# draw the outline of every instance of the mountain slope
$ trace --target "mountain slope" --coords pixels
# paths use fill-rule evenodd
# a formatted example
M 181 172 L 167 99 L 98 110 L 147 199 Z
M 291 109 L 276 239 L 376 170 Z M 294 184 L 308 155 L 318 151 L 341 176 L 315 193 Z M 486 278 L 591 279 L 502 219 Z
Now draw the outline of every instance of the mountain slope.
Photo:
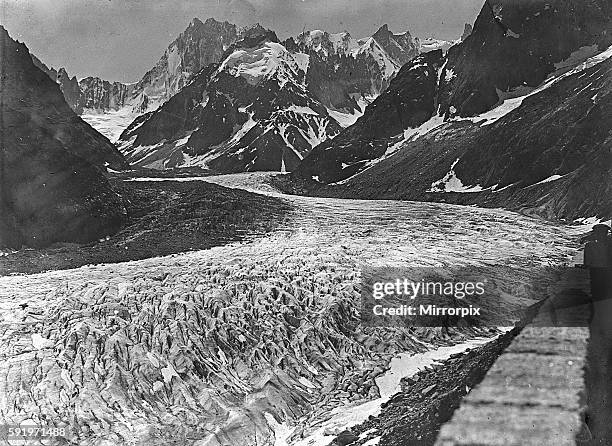
M 350 177 L 365 167 L 369 161 L 383 156 L 396 135 L 401 135 L 404 129 L 418 126 L 429 119 L 435 112 L 435 97 L 438 72 L 443 62 L 442 50 L 439 50 L 423 54 L 404 66 L 392 81 L 388 89 L 371 104 L 367 107 L 363 116 L 359 118 L 355 124 L 345 129 L 335 138 L 316 147 L 298 168 L 297 175 L 308 178 L 314 177 L 323 182 L 334 182 Z
M 108 166 L 116 170 L 129 167 L 124 159 L 106 138 L 99 134 L 77 116 L 66 103 L 58 85 L 34 65 L 26 46 L 11 39 L 4 28 L 0 26 L 0 67 L 2 71 L 0 94 L 0 246 L 40 246 L 57 241 L 90 241 L 115 231 L 122 221 L 124 209 L 119 198 L 111 189 L 101 170 Z
M 75 113 L 80 114 L 83 112 L 83 104 L 84 102 L 83 95 L 76 77 L 70 77 L 65 68 L 60 68 L 59 71 L 49 67 L 34 55 L 30 55 L 35 66 L 47 74 L 49 78 L 58 84 L 64 96 L 64 98 L 67 103 Z
M 305 177 L 318 176 L 321 181 L 332 183 L 346 179 L 360 169 L 345 169 L 347 165 L 361 164 L 362 168 L 385 154 L 387 149 L 393 150 L 403 134 L 422 133 L 418 127 L 435 116 L 450 118 L 477 115 L 498 106 L 505 107 L 502 101 L 530 93 L 549 75 L 559 75 L 588 57 L 601 51 L 602 47 L 612 36 L 607 30 L 612 24 L 612 15 L 597 1 L 584 3 L 575 1 L 551 2 L 505 2 L 486 1 L 471 33 L 463 42 L 452 47 L 443 59 L 435 55 L 427 59 L 414 60 L 411 67 L 404 67 L 387 90 L 382 93 L 366 112 L 372 118 L 359 120 L 332 143 L 313 150 L 300 168 Z M 425 109 L 403 110 L 401 129 L 392 117 L 387 125 L 390 110 L 377 104 L 387 102 L 420 103 L 424 94 L 429 102 Z M 367 124 L 373 120 L 385 128 L 376 131 L 384 137 L 378 139 L 375 148 L 362 148 L 373 139 Z M 437 72 L 436 80 L 425 85 L 412 72 Z M 511 29 L 509 24 L 522 33 L 517 37 Z M 573 14 L 579 4 L 583 6 L 578 15 Z M 597 15 L 592 22 L 586 19 Z M 580 26 L 585 21 L 589 22 L 588 26 Z
M 594 92 L 592 85 L 606 86 L 581 76 L 580 70 L 607 59 L 609 51 L 602 53 L 603 45 L 609 44 L 612 19 L 609 4 L 604 2 L 487 2 L 484 6 L 471 33 L 463 42 L 451 48 L 445 57 L 432 55 L 428 60 L 422 55 L 403 68 L 390 85 L 368 108 L 363 117 L 332 141 L 315 148 L 298 168 L 297 176 L 327 183 L 347 182 L 343 196 L 350 196 L 350 189 L 359 196 L 454 200 L 461 202 L 496 203 L 518 207 L 524 205 L 538 208 L 542 214 L 567 218 L 586 212 L 605 213 L 608 208 L 602 196 L 594 189 L 588 163 L 605 161 L 606 140 L 593 140 L 599 131 L 606 133 L 611 126 L 606 116 L 589 110 L 584 98 L 564 97 L 565 104 L 560 106 L 560 99 L 550 95 L 550 88 L 574 82 L 576 88 Z M 484 188 L 499 189 L 512 183 L 538 191 L 554 189 L 538 202 L 538 193 L 513 191 L 514 199 L 498 192 L 488 198 L 436 196 L 436 190 L 476 193 Z M 559 131 L 576 129 L 575 139 L 559 141 Z M 526 106 L 537 98 L 543 102 L 535 115 Z M 538 122 L 537 113 L 556 118 Z M 437 150 L 443 150 L 445 154 L 435 166 Z M 393 110 L 392 103 L 414 105 Z M 583 113 L 593 113 L 589 121 L 584 121 Z M 599 74 L 604 80 L 609 75 L 604 71 Z M 403 167 L 401 172 L 394 167 L 394 162 Z M 574 198 L 562 198 L 559 191 Z M 545 186 L 533 184 L 546 180 Z M 587 131 L 589 124 L 598 126 Z M 561 180 L 556 175 L 569 175 Z
M 472 116 L 486 111 L 503 99 L 503 92 L 509 92 L 519 87 L 537 87 L 556 69 L 555 65 L 579 53 L 590 52 L 591 55 L 608 47 L 612 42 L 612 4 L 607 0 L 567 0 L 545 1 L 487 0 L 475 22 L 472 33 L 462 43 L 449 50 L 447 62 L 441 80 L 439 100 L 444 114 L 463 116 Z
M 603 61 L 584 70 L 579 70 L 560 79 L 535 94 L 524 98 L 517 107 L 505 114 L 501 112 L 493 119 L 460 120 L 443 123 L 420 138 L 404 140 L 395 153 L 335 187 L 322 187 L 318 193 L 333 196 L 438 201 L 508 207 L 550 218 L 570 220 L 595 216 L 606 219 L 612 216 L 612 181 L 612 61 L 609 50 Z
M 156 111 L 140 117 L 121 135 L 120 146 L 123 153 L 135 164 L 153 168 L 165 168 L 179 166 L 206 166 L 224 172 L 293 169 L 313 146 L 337 134 L 341 127 L 305 87 L 305 69 L 308 57 L 291 54 L 278 42 L 273 32 L 258 30 L 231 47 L 222 63 L 210 65 L 202 70 L 189 84 Z

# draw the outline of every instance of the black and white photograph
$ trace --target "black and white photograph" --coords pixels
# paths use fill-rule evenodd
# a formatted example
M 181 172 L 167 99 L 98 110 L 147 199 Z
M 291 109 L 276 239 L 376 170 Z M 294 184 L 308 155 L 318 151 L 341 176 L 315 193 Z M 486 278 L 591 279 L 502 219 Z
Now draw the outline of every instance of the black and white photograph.
M 612 446 L 612 0 L 0 0 L 0 446 Z

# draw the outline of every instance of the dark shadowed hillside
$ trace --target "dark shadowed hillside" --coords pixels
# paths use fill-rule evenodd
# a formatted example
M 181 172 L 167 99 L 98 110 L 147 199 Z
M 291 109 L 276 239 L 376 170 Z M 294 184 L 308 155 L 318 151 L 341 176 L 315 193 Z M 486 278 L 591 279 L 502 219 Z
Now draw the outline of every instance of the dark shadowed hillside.
M 575 219 L 580 217 L 612 215 L 612 117 L 612 60 L 608 59 L 584 71 L 565 77 L 539 93 L 525 98 L 519 107 L 492 123 L 483 125 L 466 121 L 447 122 L 416 140 L 405 142 L 394 155 L 384 159 L 338 186 L 325 186 L 312 181 L 309 185 L 319 194 L 346 197 L 427 200 L 509 207 L 553 218 Z
M 612 43 L 612 9 L 608 1 L 517 1 L 485 1 L 472 31 L 462 43 L 451 48 L 446 55 L 423 55 L 404 66 L 390 85 L 367 109 L 364 116 L 334 139 L 314 148 L 298 168 L 293 177 L 310 183 L 306 190 L 338 196 L 368 198 L 393 198 L 446 201 L 511 207 L 557 218 L 574 218 L 597 215 L 609 215 L 612 210 L 610 202 L 610 131 L 612 124 L 609 107 L 610 66 L 608 46 Z M 324 187 L 320 183 L 344 183 L 337 187 Z
M 435 101 L 437 73 L 443 62 L 442 50 L 438 50 L 423 54 L 403 66 L 386 91 L 367 107 L 363 116 L 353 125 L 344 130 L 335 138 L 317 146 L 298 168 L 297 175 L 308 178 L 316 177 L 322 182 L 334 182 L 350 177 L 364 168 L 369 160 L 375 159 L 384 155 L 388 147 L 397 135 L 401 135 L 404 129 L 418 126 L 429 119 L 435 112 Z
M 103 173 L 106 166 L 118 170 L 127 168 L 128 164 L 110 142 L 78 117 L 66 103 L 58 85 L 33 64 L 27 47 L 11 39 L 4 28 L 0 28 L 1 83 L 0 88 L 0 208 L 0 245 L 13 247 L 46 245 L 55 241 L 86 241 L 104 236 L 118 229 L 125 211 L 118 197 L 111 189 Z
M 439 99 L 442 114 L 469 116 L 481 113 L 491 108 L 509 92 L 519 87 L 537 87 L 563 61 L 576 54 L 593 54 L 606 48 L 612 43 L 612 3 L 608 0 L 487 0 L 474 24 L 473 30 L 463 43 L 449 49 L 447 63 L 441 77 Z

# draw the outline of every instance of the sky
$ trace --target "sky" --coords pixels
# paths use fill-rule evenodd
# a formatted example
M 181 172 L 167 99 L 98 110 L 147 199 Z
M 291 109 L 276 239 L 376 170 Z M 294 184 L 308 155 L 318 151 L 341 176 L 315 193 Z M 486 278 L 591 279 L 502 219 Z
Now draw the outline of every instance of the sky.
M 71 76 L 75 75 L 80 79 L 87 76 L 96 76 L 112 81 L 137 82 L 159 59 L 168 45 L 185 29 L 193 18 L 198 17 L 204 22 L 209 16 L 243 26 L 258 22 L 275 31 L 281 39 L 298 34 L 304 29 L 321 29 L 331 32 L 349 31 L 356 39 L 373 34 L 385 22 L 394 33 L 410 31 L 413 36 L 453 40 L 460 37 L 465 23 L 473 23 L 485 0 L 0 0 L 0 22 L 13 38 L 25 43 L 32 52 L 49 66 L 56 68 L 65 67 Z

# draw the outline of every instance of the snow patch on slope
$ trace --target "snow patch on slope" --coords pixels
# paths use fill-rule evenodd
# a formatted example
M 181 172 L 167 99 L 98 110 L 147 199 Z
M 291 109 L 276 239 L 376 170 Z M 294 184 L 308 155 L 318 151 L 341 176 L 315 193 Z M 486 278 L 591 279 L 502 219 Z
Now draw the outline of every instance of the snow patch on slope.
M 317 116 L 318 114 L 312 108 L 304 106 L 292 105 L 286 110 L 295 112 L 301 114 L 313 115 Z
M 363 112 L 357 111 L 355 109 L 354 113 L 347 113 L 335 110 L 329 109 L 327 110 L 329 115 L 333 118 L 344 128 L 348 127 L 354 124 L 363 114 Z
M 309 144 L 311 148 L 316 146 L 324 142 L 330 138 L 326 130 L 329 121 L 326 121 L 325 118 L 319 117 L 313 117 L 313 123 L 310 124 L 307 129 L 307 133 L 300 129 L 299 130 L 302 135 L 306 140 Z
M 564 175 L 561 175 L 555 174 L 537 183 L 534 184 L 536 185 L 543 184 L 555 181 L 559 179 L 563 178 Z
M 465 186 L 457 176 L 454 169 L 460 159 L 457 158 L 450 168 L 449 172 L 441 179 L 432 183 L 431 188 L 426 192 L 444 192 L 467 193 L 480 192 L 484 190 L 480 185 L 472 186 Z

